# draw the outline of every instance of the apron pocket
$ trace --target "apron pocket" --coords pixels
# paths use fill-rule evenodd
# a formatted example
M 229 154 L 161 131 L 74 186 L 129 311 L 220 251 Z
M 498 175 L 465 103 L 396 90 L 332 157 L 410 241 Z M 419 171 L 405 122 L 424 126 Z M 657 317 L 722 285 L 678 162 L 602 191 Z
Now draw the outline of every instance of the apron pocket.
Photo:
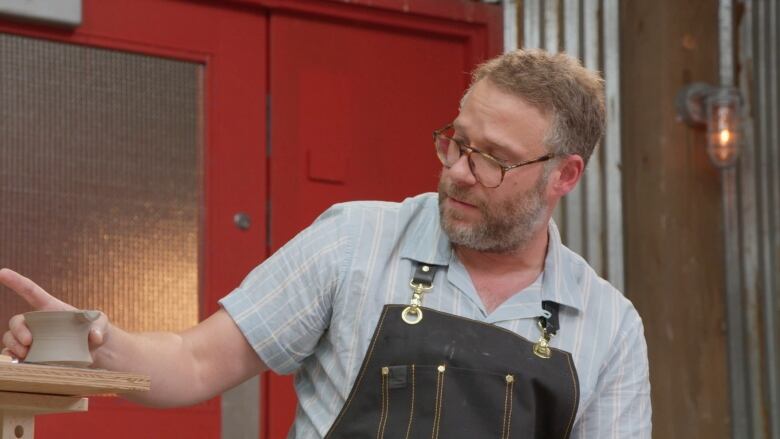
M 487 438 L 507 439 L 513 437 L 529 437 L 523 433 L 522 416 L 518 415 L 526 404 L 518 393 L 521 387 L 517 375 L 492 373 L 480 370 L 453 367 L 445 364 L 437 365 L 412 365 L 390 366 L 382 368 L 380 412 L 376 438 L 428 439 Z

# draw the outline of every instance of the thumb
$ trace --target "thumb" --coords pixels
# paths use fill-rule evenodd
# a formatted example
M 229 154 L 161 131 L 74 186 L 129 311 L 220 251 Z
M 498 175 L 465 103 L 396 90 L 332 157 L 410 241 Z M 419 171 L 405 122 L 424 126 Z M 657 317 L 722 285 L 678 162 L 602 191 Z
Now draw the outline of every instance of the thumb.
M 48 311 L 63 310 L 73 310 L 76 308 L 52 296 L 31 280 L 7 268 L 4 268 L 0 270 L 0 284 L 4 285 L 12 290 L 32 307 L 36 310 Z
M 90 349 L 98 348 L 106 342 L 110 326 L 106 314 L 101 312 L 99 318 L 93 322 L 90 328 L 88 338 L 90 346 Z

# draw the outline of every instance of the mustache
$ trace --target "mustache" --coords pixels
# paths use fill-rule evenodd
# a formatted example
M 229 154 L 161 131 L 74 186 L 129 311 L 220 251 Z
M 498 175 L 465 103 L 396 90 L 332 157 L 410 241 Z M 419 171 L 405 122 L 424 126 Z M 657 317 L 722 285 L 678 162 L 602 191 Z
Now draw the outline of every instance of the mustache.
M 466 203 L 479 208 L 482 208 L 482 204 L 480 201 L 472 200 L 468 192 L 468 189 L 443 181 L 440 181 L 439 188 L 439 193 L 449 198 L 453 198 L 461 202 Z

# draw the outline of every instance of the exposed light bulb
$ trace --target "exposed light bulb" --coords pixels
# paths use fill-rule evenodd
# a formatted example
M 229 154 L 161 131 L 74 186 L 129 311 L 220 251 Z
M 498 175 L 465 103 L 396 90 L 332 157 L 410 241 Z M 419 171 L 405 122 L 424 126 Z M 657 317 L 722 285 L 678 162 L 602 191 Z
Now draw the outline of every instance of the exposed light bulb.
M 720 144 L 723 145 L 727 145 L 731 137 L 730 131 L 727 129 L 722 129 L 720 132 Z
M 713 164 L 721 168 L 732 166 L 736 163 L 741 148 L 742 134 L 741 96 L 737 88 L 725 86 L 712 86 L 705 83 L 696 82 L 685 86 L 678 94 L 675 101 L 679 120 L 683 121 L 691 126 L 698 127 L 702 126 L 706 127 L 706 150 Z
M 723 88 L 709 95 L 706 100 L 706 118 L 708 137 L 707 151 L 714 164 L 720 167 L 728 167 L 735 163 L 739 154 L 740 132 L 740 101 L 738 93 L 732 88 Z

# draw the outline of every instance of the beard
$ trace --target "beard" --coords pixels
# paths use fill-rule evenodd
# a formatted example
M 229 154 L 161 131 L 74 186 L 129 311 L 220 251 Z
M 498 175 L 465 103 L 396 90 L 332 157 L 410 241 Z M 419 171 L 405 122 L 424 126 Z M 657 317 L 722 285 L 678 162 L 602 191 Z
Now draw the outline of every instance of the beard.
M 482 200 L 474 200 L 469 196 L 468 189 L 445 182 L 444 177 L 440 178 L 439 187 L 439 209 L 441 226 L 449 238 L 452 244 L 479 251 L 498 253 L 506 253 L 522 250 L 531 240 L 535 233 L 545 220 L 545 211 L 544 194 L 548 175 L 545 171 L 536 182 L 532 188 L 511 198 L 494 205 Z M 462 215 L 454 210 L 445 208 L 444 202 L 449 196 L 473 205 L 479 210 L 482 218 L 476 222 L 467 223 Z

